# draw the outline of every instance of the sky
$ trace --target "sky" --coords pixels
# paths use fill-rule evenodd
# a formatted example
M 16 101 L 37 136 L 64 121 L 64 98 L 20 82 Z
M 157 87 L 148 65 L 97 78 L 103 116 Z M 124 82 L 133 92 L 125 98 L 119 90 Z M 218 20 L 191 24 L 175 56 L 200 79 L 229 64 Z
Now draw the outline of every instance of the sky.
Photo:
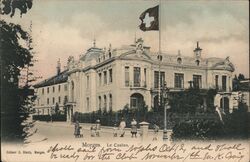
M 13 18 L 6 16 L 1 17 L 8 22 L 13 22 L 22 25 L 27 31 L 32 20 L 32 33 L 35 57 L 38 61 L 35 66 L 35 75 L 40 76 L 45 79 L 56 74 L 56 62 L 60 58 L 62 65 L 66 65 L 68 56 L 73 56 L 77 59 L 89 48 L 93 45 L 93 40 L 96 39 L 96 46 L 101 48 L 108 47 L 111 42 L 113 48 L 115 48 L 133 43 L 136 35 L 137 38 L 142 37 L 146 46 L 151 46 L 151 51 L 156 52 L 159 50 L 159 31 L 152 31 L 144 32 L 139 29 L 140 22 L 139 17 L 142 12 L 151 7 L 158 5 L 160 1 L 124 0 L 108 0 L 104 1 L 92 0 L 33 0 L 33 7 L 25 14 L 21 18 L 17 11 Z M 205 1 L 181 0 L 177 1 L 171 0 L 162 0 L 160 10 L 161 50 L 168 54 L 177 54 L 179 49 L 182 55 L 189 56 L 193 56 L 193 50 L 196 46 L 196 42 L 200 41 L 200 47 L 203 49 L 202 54 L 202 58 L 215 57 L 225 58 L 229 56 L 236 69 L 235 74 L 242 73 L 249 78 L 249 5 L 247 0 L 238 1 L 234 0 L 230 1 L 214 0 Z

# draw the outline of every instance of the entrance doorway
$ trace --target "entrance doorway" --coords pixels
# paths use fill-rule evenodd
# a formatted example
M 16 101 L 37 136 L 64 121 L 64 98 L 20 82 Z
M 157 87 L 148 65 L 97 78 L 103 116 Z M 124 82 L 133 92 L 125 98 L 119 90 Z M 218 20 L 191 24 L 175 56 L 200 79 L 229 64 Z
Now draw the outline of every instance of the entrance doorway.
M 229 112 L 229 99 L 226 97 L 222 97 L 220 100 L 220 106 L 227 115 Z

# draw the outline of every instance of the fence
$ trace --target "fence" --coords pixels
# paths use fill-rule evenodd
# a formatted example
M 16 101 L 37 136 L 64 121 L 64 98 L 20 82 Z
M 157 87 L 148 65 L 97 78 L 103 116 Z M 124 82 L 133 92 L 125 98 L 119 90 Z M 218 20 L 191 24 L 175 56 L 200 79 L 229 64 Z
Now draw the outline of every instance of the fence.
M 96 120 L 99 119 L 101 123 L 101 125 L 108 126 L 114 126 L 114 124 L 119 124 L 119 123 L 123 117 L 124 119 L 127 127 L 131 127 L 131 122 L 133 118 L 136 119 L 136 120 L 138 124 L 143 121 L 150 123 L 149 128 L 153 128 L 153 124 L 157 124 L 162 130 L 164 127 L 164 117 L 163 113 L 148 111 L 150 112 L 129 112 L 119 111 L 117 112 L 110 112 L 104 113 L 100 112 L 84 113 L 78 113 L 75 115 L 75 119 L 82 123 L 95 123 Z M 207 120 L 218 120 L 217 114 L 213 113 L 194 114 L 190 114 L 186 113 L 187 114 L 168 113 L 167 116 L 167 126 L 169 130 L 171 128 L 178 123 L 185 121 L 192 120 L 198 120 L 202 119 Z
M 33 120 L 46 121 L 66 121 L 66 115 L 56 114 L 51 115 L 53 116 L 49 115 L 33 115 L 32 118 Z

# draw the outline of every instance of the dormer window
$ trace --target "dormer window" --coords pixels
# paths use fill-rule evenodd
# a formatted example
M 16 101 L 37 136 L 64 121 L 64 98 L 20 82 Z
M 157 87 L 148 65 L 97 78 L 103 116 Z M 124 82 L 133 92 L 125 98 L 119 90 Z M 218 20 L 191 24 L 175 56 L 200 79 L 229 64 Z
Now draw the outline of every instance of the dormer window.
M 200 65 L 200 61 L 198 60 L 195 61 L 195 62 L 198 67 Z
M 182 63 L 182 59 L 180 57 L 178 58 L 177 59 L 178 64 L 181 64 Z

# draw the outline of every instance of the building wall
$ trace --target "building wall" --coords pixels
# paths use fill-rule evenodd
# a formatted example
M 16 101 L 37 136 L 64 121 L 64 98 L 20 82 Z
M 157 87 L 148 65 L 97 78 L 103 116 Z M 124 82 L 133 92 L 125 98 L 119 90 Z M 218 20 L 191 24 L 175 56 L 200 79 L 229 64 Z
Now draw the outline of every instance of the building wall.
M 48 86 L 38 88 L 35 90 L 37 97 L 35 104 L 36 109 L 36 114 L 45 114 L 43 115 L 49 114 L 51 113 L 51 109 L 55 107 L 56 103 L 60 104 L 59 105 L 60 110 L 63 110 L 63 105 L 65 96 L 69 97 L 68 96 L 68 86 L 67 82 L 65 83 L 64 83 Z M 49 99 L 49 103 L 47 103 L 47 99 Z M 53 93 L 53 86 L 55 90 Z M 59 89 L 59 85 L 60 87 L 60 92 Z M 66 90 L 65 87 L 65 86 L 67 86 Z M 48 91 L 47 91 L 49 88 L 49 94 Z M 60 103 L 59 100 L 59 96 L 60 98 Z M 54 104 L 53 101 L 53 97 L 54 99 Z M 43 92 L 44 90 L 44 94 Z
M 146 53 L 136 45 L 137 46 L 129 46 L 129 49 L 124 48 L 114 51 L 111 57 L 107 54 L 107 51 L 93 47 L 88 50 L 84 57 L 78 60 L 69 62 L 68 69 L 68 81 L 62 84 L 68 85 L 68 91 L 58 93 L 40 94 L 41 88 L 38 88 L 38 93 L 41 97 L 40 102 L 44 104 L 47 98 L 55 97 L 56 99 L 62 95 L 68 95 L 69 102 L 72 103 L 74 112 L 90 112 L 100 110 L 98 109 L 104 110 L 105 104 L 107 112 L 111 109 L 115 111 L 123 109 L 126 104 L 130 107 L 130 99 L 131 95 L 138 93 L 142 95 L 146 104 L 150 109 L 154 103 L 153 99 L 157 94 L 158 88 L 154 87 L 155 74 L 154 73 L 159 71 L 159 62 L 153 57 L 155 56 Z M 203 89 L 216 88 L 215 76 L 218 75 L 218 90 L 221 92 L 225 92 L 229 97 L 232 87 L 232 69 L 229 70 L 223 67 L 229 66 L 229 60 L 227 59 L 212 58 L 213 61 L 206 60 L 199 57 L 183 57 L 179 54 L 176 56 L 164 56 L 160 66 L 161 72 L 165 72 L 165 80 L 169 89 L 174 91 L 186 89 L 190 87 L 189 81 L 193 81 L 193 75 L 201 75 L 201 88 Z M 176 72 L 184 75 L 183 88 L 175 88 L 175 76 Z M 136 87 L 133 82 L 134 80 L 134 67 L 140 67 L 140 86 Z M 129 67 L 129 85 L 125 86 L 125 67 Z M 227 84 L 226 90 L 222 90 L 222 76 L 226 76 L 227 80 Z M 110 82 L 110 74 L 109 72 L 112 68 L 112 82 Z M 201 64 L 195 64 L 195 60 L 200 60 Z M 107 82 L 103 79 L 106 72 Z M 178 62 L 178 58 L 182 58 L 182 62 Z M 216 101 L 221 100 L 217 96 Z M 146 76 L 144 73 L 144 69 L 146 69 Z M 106 104 L 104 101 L 106 95 Z M 48 107 L 54 106 L 49 104 Z M 99 75 L 99 74 L 101 74 L 101 81 Z M 112 99 L 112 107 L 110 106 Z

